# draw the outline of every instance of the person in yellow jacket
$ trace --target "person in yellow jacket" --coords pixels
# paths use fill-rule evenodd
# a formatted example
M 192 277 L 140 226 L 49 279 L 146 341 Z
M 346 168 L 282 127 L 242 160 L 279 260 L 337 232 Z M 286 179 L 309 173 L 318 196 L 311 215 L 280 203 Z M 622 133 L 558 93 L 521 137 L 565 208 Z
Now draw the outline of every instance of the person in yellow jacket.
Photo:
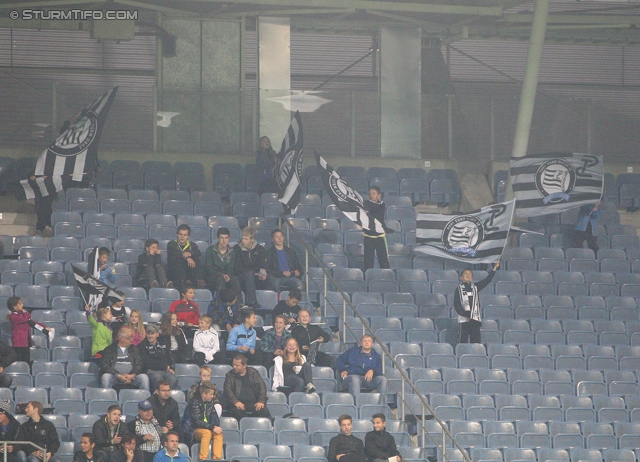
M 87 318 L 92 330 L 92 357 L 101 357 L 101 352 L 107 347 L 113 343 L 113 332 L 110 326 L 113 316 L 109 307 L 105 307 L 99 308 L 93 313 L 90 312 L 90 306 L 86 304 L 85 308 Z

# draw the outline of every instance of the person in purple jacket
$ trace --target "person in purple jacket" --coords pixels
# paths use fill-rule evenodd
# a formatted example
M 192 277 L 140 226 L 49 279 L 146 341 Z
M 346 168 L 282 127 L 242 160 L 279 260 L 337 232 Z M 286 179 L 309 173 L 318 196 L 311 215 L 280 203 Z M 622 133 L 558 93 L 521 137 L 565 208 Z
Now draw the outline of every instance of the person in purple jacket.
M 372 336 L 367 334 L 362 337 L 360 343 L 360 347 L 354 347 L 341 354 L 337 361 L 337 367 L 342 379 L 342 388 L 347 391 L 355 397 L 359 394 L 361 388 L 365 388 L 371 390 L 376 390 L 384 397 L 386 397 L 387 391 L 387 379 L 382 373 L 382 361 L 381 357 L 373 348 L 374 340 Z

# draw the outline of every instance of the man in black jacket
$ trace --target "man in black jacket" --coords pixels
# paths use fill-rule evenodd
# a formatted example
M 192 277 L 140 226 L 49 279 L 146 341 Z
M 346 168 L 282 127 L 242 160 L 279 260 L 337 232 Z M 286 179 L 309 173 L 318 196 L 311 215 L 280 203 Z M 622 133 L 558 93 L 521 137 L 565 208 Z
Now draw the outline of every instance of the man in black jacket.
M 255 239 L 256 231 L 254 228 L 248 226 L 242 229 L 241 241 L 233 248 L 236 255 L 234 271 L 239 280 L 246 297 L 246 302 L 249 307 L 255 310 L 262 308 L 256 298 L 256 288 L 267 290 L 273 286 L 272 277 L 266 273 L 265 265 L 265 250 L 263 246 L 257 243 Z
M 205 284 L 203 278 L 203 273 L 200 259 L 201 255 L 201 251 L 195 243 L 189 240 L 191 229 L 188 225 L 182 224 L 177 229 L 177 239 L 169 242 L 167 246 L 168 272 L 167 276 L 176 286 L 180 287 L 187 282 L 200 288 L 204 288 Z
M 182 430 L 179 406 L 176 400 L 170 396 L 171 388 L 170 383 L 165 380 L 160 380 L 157 385 L 156 392 L 149 399 L 153 408 L 153 414 L 160 426 L 167 429 L 167 432 L 172 431 L 177 432 L 182 440 L 181 429 Z
M 11 413 L 12 404 L 10 400 L 6 399 L 0 399 L 0 443 L 4 441 L 23 441 L 22 429 L 20 424 Z M 14 445 L 7 445 L 7 462 L 26 462 L 26 455 L 22 446 Z M 3 446 L 0 444 L 0 459 L 4 457 L 3 450 Z
M 298 324 L 291 330 L 291 334 L 298 342 L 302 354 L 306 356 L 308 361 L 312 362 L 314 365 L 322 367 L 332 367 L 333 360 L 331 356 L 317 350 L 319 344 L 328 342 L 331 336 L 319 326 L 310 324 L 311 319 L 311 315 L 309 311 L 305 309 L 301 309 L 298 313 Z
M 289 290 L 296 289 L 303 290 L 303 284 L 301 278 L 303 274 L 304 270 L 297 257 L 295 250 L 284 245 L 284 237 L 283 232 L 279 229 L 275 229 L 272 234 L 273 247 L 269 248 L 265 253 L 267 273 L 275 278 L 274 285 L 274 290 L 278 292 L 285 290 Z
M 266 392 L 266 386 L 259 372 L 255 369 L 251 367 L 247 367 L 247 357 L 242 354 L 237 354 L 233 359 L 232 367 L 233 369 L 226 374 L 224 385 L 224 394 L 227 400 L 230 414 L 239 421 L 244 417 L 250 416 L 255 417 L 264 417 L 272 419 L 266 404 L 267 399 Z
M 386 431 L 386 419 L 385 415 L 381 413 L 377 413 L 372 416 L 372 421 L 374 430 L 367 433 L 365 437 L 365 451 L 370 462 L 387 462 L 391 460 L 395 457 L 394 462 L 400 462 L 402 459 L 397 449 L 395 441 L 392 435 Z
M 116 450 L 120 447 L 122 436 L 126 430 L 126 425 L 121 421 L 122 411 L 119 405 L 115 404 L 107 408 L 107 413 L 94 423 L 92 431 L 96 439 L 96 449 L 110 453 Z
M 96 438 L 94 434 L 86 432 L 82 435 L 80 443 L 81 450 L 74 453 L 73 462 L 108 462 L 108 456 L 102 451 L 96 449 Z
M 143 373 L 143 364 L 141 355 L 137 347 L 132 345 L 133 335 L 132 329 L 128 327 L 123 327 L 118 332 L 118 342 L 111 345 L 103 350 L 100 370 L 102 387 L 105 388 L 112 388 L 117 384 L 133 385 L 140 389 L 144 389 L 149 391 L 149 379 L 147 375 Z
M 132 433 L 127 431 L 123 434 L 120 448 L 110 453 L 109 462 L 144 462 L 144 455 L 142 451 L 136 447 L 137 445 L 137 441 L 136 436 Z
M 342 460 L 342 462 L 367 462 L 365 448 L 361 440 L 351 434 L 352 426 L 352 416 L 343 413 L 338 419 L 340 427 L 341 433 L 330 440 L 329 448 L 327 457 L 329 462 L 336 462 Z
M 168 381 L 171 387 L 175 389 L 178 385 L 178 380 L 174 372 L 175 366 L 171 352 L 171 345 L 158 340 L 159 332 L 157 325 L 152 324 L 146 327 L 146 337 L 138 346 L 142 359 L 143 369 L 149 378 L 150 382 L 150 386 L 152 390 L 157 389 L 157 384 L 163 380 Z
M 33 443 L 45 449 L 46 451 L 46 461 L 50 460 L 60 447 L 60 441 L 54 424 L 41 416 L 43 408 L 43 404 L 36 401 L 31 401 L 26 405 L 25 413 L 29 420 L 22 425 L 23 434 L 22 439 Z M 41 462 L 44 455 L 41 450 L 34 450 L 33 447 L 25 446 L 27 455 L 27 462 Z
M 11 365 L 11 364 L 17 360 L 17 355 L 14 349 L 10 346 L 0 340 L 0 388 L 9 388 L 12 382 L 12 378 L 7 374 L 3 373 L 4 369 Z

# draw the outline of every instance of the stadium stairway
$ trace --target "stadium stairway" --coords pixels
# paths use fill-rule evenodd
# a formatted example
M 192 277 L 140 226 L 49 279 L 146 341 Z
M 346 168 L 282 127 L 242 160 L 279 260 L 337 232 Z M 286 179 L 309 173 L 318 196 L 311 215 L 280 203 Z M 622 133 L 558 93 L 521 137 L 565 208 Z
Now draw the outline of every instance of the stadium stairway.
M 17 201 L 14 196 L 10 194 L 0 197 L 0 235 L 8 235 L 12 236 L 27 235 L 31 235 L 35 234 L 35 224 L 36 222 L 35 207 L 33 200 L 25 201 Z

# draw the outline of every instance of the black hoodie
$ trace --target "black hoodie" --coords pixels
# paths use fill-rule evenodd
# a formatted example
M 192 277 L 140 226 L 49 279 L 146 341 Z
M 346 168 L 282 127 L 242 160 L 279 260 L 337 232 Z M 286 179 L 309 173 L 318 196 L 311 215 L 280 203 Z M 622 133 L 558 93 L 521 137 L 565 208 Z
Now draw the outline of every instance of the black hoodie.
M 377 459 L 387 459 L 391 457 L 400 455 L 397 449 L 395 441 L 392 435 L 385 430 L 379 431 L 371 431 L 366 434 L 365 439 L 365 448 L 366 454 L 370 461 Z
M 345 454 L 345 459 L 350 462 L 361 461 L 366 461 L 365 449 L 362 441 L 358 438 L 352 435 L 347 436 L 341 433 L 330 440 L 329 448 L 327 457 L 329 462 L 338 462 L 336 456 L 340 454 Z
M 19 422 L 10 414 L 6 414 L 9 420 L 9 423 L 5 432 L 2 431 L 2 427 L 0 427 L 0 441 L 20 441 L 24 440 L 22 428 Z M 10 461 L 14 460 L 17 452 L 26 449 L 20 446 L 14 445 L 13 452 L 8 454 L 8 460 Z

